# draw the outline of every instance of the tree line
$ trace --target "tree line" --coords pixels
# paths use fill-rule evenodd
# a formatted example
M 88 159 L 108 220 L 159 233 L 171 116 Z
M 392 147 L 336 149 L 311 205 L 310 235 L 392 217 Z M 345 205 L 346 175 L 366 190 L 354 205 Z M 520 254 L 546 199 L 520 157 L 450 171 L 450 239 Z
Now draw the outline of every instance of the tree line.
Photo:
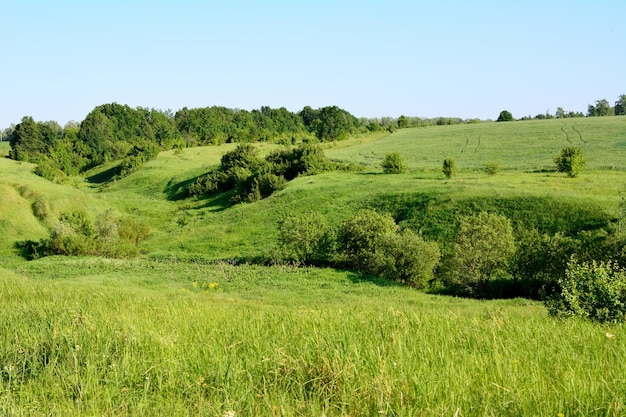
M 528 120 L 535 119 L 539 120 L 544 119 L 555 119 L 584 117 L 613 116 L 626 115 L 626 94 L 622 94 L 618 98 L 613 107 L 608 100 L 604 99 L 596 100 L 594 104 L 589 104 L 587 110 L 586 114 L 579 111 L 567 111 L 562 107 L 557 107 L 556 113 L 552 114 L 547 110 L 545 114 L 541 113 L 534 116 L 524 116 L 519 120 Z M 501 112 L 497 121 L 508 121 L 513 119 L 509 112 L 505 111 Z
M 9 140 L 11 147 L 9 158 L 37 164 L 36 174 L 51 180 L 81 174 L 94 167 L 118 160 L 117 176 L 122 177 L 136 171 L 146 162 L 154 158 L 162 150 L 228 143 L 270 142 L 288 145 L 305 142 L 321 142 L 338 141 L 355 134 L 431 125 L 464 123 L 462 119 L 450 118 L 422 119 L 415 117 L 358 118 L 347 111 L 336 106 L 328 106 L 316 109 L 306 105 L 300 112 L 292 112 L 283 107 L 277 109 L 264 106 L 257 110 L 234 109 L 218 106 L 192 109 L 185 107 L 175 112 L 110 103 L 95 107 L 81 123 L 71 122 L 62 127 L 55 121 L 40 122 L 27 115 L 17 125 L 3 131 L 3 140 Z

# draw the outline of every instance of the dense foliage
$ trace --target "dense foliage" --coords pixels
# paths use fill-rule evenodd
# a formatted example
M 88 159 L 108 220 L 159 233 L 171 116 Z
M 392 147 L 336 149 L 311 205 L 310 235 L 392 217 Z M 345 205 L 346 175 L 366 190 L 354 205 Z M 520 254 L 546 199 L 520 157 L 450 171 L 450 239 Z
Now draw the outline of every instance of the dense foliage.
M 626 317 L 626 271 L 616 263 L 611 261 L 605 262 L 586 262 L 580 263 L 573 258 L 568 265 L 564 278 L 558 280 L 560 291 L 547 301 L 548 309 L 552 315 L 561 316 L 579 316 L 598 322 L 622 322 Z
M 228 152 L 222 156 L 220 168 L 209 172 L 196 180 L 188 189 L 188 195 L 198 197 L 212 194 L 216 192 L 233 191 L 231 201 L 235 203 L 257 201 L 270 195 L 284 186 L 286 182 L 291 180 L 301 175 L 311 175 L 319 173 L 348 167 L 328 161 L 321 148 L 317 145 L 305 143 L 297 147 L 284 149 L 271 153 L 263 159 L 259 158 L 257 148 L 251 144 L 239 144 L 235 150 Z
M 558 156 L 554 159 L 558 172 L 566 173 L 568 176 L 573 178 L 578 176 L 586 164 L 586 161 L 582 151 L 579 147 L 572 146 L 563 148 Z
M 442 171 L 444 175 L 447 179 L 449 179 L 456 175 L 456 163 L 454 159 L 452 158 L 445 158 L 442 165 Z
M 38 164 L 36 173 L 45 178 L 52 180 L 68 175 L 77 175 L 102 164 L 112 162 L 118 162 L 117 176 L 122 177 L 131 174 L 157 155 L 160 150 L 230 142 L 243 143 L 267 141 L 292 145 L 303 140 L 335 141 L 366 129 L 372 123 L 382 125 L 382 121 L 373 120 L 365 122 L 356 118 L 346 111 L 335 106 L 324 107 L 316 110 L 306 106 L 300 113 L 292 113 L 284 108 L 274 109 L 267 107 L 252 111 L 233 109 L 218 106 L 192 109 L 184 108 L 175 113 L 138 107 L 134 109 L 126 105 L 112 103 L 98 106 L 90 112 L 80 124 L 70 123 L 64 129 L 55 122 L 35 122 L 32 117 L 25 117 L 10 133 L 11 150 L 9 156 L 13 159 Z
M 480 297 L 485 296 L 488 284 L 491 280 L 505 275 L 509 264 L 515 252 L 515 242 L 512 225 L 508 218 L 502 215 L 483 212 L 476 215 L 461 217 L 459 227 L 454 243 L 452 256 L 448 259 L 449 265 L 447 269 L 446 279 L 449 285 L 459 286 L 466 292 Z
M 20 244 L 22 250 L 28 258 L 33 259 L 43 256 L 58 255 L 72 256 L 87 255 L 97 255 L 111 257 L 124 257 L 133 256 L 138 253 L 137 244 L 151 235 L 149 228 L 142 223 L 126 218 L 120 218 L 114 210 L 110 209 L 98 215 L 94 221 L 82 210 L 62 213 L 52 229 L 49 238 L 37 242 L 31 241 L 24 242 Z
M 353 217 L 343 222 L 337 230 L 330 229 L 326 219 L 318 213 L 288 216 L 279 226 L 279 235 L 280 257 L 283 261 L 294 262 L 301 264 L 329 265 L 351 269 L 405 284 L 421 289 L 427 289 L 434 276 L 434 270 L 441 258 L 438 243 L 425 241 L 420 235 L 408 229 L 401 229 L 388 214 L 382 214 L 372 210 L 362 210 Z
M 511 113 L 507 110 L 502 110 L 504 111 L 501 111 L 496 121 L 499 122 L 513 121 L 514 119 Z
M 406 172 L 407 168 L 406 162 L 399 152 L 392 152 L 386 154 L 381 164 L 384 173 L 389 174 L 400 174 Z

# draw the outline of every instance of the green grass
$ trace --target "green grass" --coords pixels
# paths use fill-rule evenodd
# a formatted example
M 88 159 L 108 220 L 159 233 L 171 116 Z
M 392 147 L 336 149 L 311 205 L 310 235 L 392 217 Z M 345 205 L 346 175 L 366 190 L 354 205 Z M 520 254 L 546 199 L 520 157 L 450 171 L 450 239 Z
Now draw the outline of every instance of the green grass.
M 326 145 L 329 158 L 364 165 L 363 173 L 336 172 L 293 180 L 281 191 L 258 203 L 230 206 L 225 195 L 193 200 L 180 199 L 185 186 L 219 164 L 220 156 L 234 146 L 191 148 L 178 153 L 165 151 L 139 171 L 119 181 L 96 184 L 74 177 L 55 185 L 32 174 L 32 165 L 0 158 L 0 372 L 0 414 L 14 416 L 224 415 L 349 416 L 520 416 L 617 416 L 626 414 L 626 330 L 624 325 L 597 325 L 577 320 L 558 321 L 549 317 L 541 304 L 524 300 L 477 301 L 422 294 L 414 290 L 350 272 L 327 269 L 233 265 L 231 258 L 273 257 L 279 220 L 292 213 L 319 211 L 335 226 L 364 207 L 391 212 L 397 220 L 445 243 L 451 238 L 458 215 L 484 209 L 505 213 L 517 224 L 539 225 L 549 231 L 600 228 L 616 216 L 620 195 L 626 191 L 626 118 L 614 117 L 459 125 L 400 130 L 390 135 L 381 133 Z M 57 216 L 66 210 L 85 209 L 93 217 L 109 208 L 149 225 L 153 235 L 140 246 L 144 255 L 134 260 L 53 257 L 27 262 L 15 255 L 14 242 L 46 237 Z M 553 157 L 569 143 L 582 147 L 589 165 L 577 179 L 553 172 Z M 409 163 L 410 173 L 384 176 L 379 165 L 386 152 L 399 151 Z M 440 165 L 445 157 L 454 157 L 460 172 L 450 180 L 444 180 Z M 492 177 L 480 171 L 484 162 L 499 162 L 504 170 Z M 37 218 L 33 203 L 44 200 L 49 213 Z M 88 173 L 97 176 L 112 167 L 106 166 Z M 262 145 L 262 154 L 276 146 Z M 0 155 L 9 148 L 0 143 Z
M 626 412 L 626 347 L 624 326 L 605 327 L 574 320 L 563 322 L 550 319 L 541 305 L 521 300 L 483 302 L 427 295 L 402 287 L 390 286 L 331 270 L 148 262 L 50 258 L 19 266 L 16 273 L 0 270 L 1 327 L 0 336 L 0 410 L 7 415 L 191 415 L 222 416 L 233 410 L 238 415 L 336 415 L 438 416 L 459 415 L 618 416 Z
M 370 167 L 378 167 L 385 154 L 394 151 L 400 152 L 406 159 L 410 169 L 428 170 L 440 173 L 443 159 L 449 157 L 454 158 L 460 170 L 480 169 L 485 162 L 500 162 L 504 170 L 537 170 L 555 168 L 553 160 L 564 146 L 577 146 L 582 148 L 590 169 L 623 169 L 626 156 L 626 117 L 604 118 L 560 119 L 498 123 L 467 124 L 447 126 L 435 126 L 401 130 L 381 140 L 360 145 L 328 151 L 328 157 L 338 160 L 358 163 Z

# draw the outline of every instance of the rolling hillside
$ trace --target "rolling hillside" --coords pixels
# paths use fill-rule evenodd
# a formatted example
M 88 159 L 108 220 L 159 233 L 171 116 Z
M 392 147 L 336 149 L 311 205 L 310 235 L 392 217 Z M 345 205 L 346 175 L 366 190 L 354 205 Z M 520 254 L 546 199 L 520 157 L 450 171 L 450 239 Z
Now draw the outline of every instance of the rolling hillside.
M 418 229 L 426 226 L 414 222 L 441 220 L 441 214 L 434 213 L 432 219 L 418 220 L 417 209 L 436 211 L 437 207 L 455 212 L 494 207 L 515 218 L 517 212 L 520 221 L 540 205 L 557 213 L 561 206 L 573 217 L 580 206 L 587 228 L 614 217 L 620 195 L 626 190 L 626 117 L 613 117 L 437 126 L 402 130 L 373 140 L 367 136 L 329 145 L 326 152 L 331 159 L 363 165 L 365 171 L 355 173 L 335 172 L 293 180 L 281 191 L 260 202 L 232 206 L 220 196 L 196 200 L 182 198 L 186 186 L 196 178 L 219 164 L 219 158 L 234 145 L 189 148 L 178 152 L 164 152 L 138 172 L 116 182 L 91 183 L 78 179 L 66 185 L 53 184 L 32 174 L 32 166 L 3 159 L 0 183 L 5 196 L 1 213 L 5 254 L 16 240 L 42 238 L 60 212 L 79 207 L 86 209 L 94 216 L 113 206 L 118 212 L 150 225 L 152 236 L 141 249 L 148 254 L 173 255 L 191 254 L 216 259 L 265 255 L 271 253 L 275 240 L 277 223 L 289 213 L 320 211 L 335 225 L 361 208 L 371 207 L 390 211 L 398 221 L 412 222 Z M 563 147 L 572 143 L 582 148 L 587 159 L 587 168 L 579 178 L 572 179 L 555 172 L 553 159 Z M 384 153 L 398 151 L 407 160 L 410 171 L 403 175 L 383 175 L 379 167 Z M 446 157 L 454 157 L 459 168 L 459 175 L 447 182 L 441 173 L 441 161 Z M 49 210 L 43 219 L 37 219 L 29 208 L 37 198 L 44 201 Z M 482 165 L 488 161 L 500 163 L 502 171 L 493 177 L 481 172 Z M 275 145 L 261 145 L 263 153 L 275 149 Z M 87 176 L 97 177 L 98 171 L 92 171 Z
M 626 186 L 625 156 L 626 117 L 575 120 L 492 123 L 401 130 L 391 135 L 357 137 L 328 146 L 327 155 L 334 159 L 362 164 L 363 172 L 332 172 L 294 179 L 278 192 L 256 203 L 230 205 L 226 193 L 198 199 L 184 198 L 185 187 L 219 162 L 221 155 L 233 146 L 191 148 L 176 152 L 164 152 L 135 173 L 119 181 L 106 181 L 111 165 L 88 172 L 89 180 L 71 177 L 66 184 L 54 184 L 32 174 L 33 165 L 0 158 L 0 345 L 0 414 L 42 416 L 200 415 L 205 416 L 507 416 L 622 416 L 626 411 L 626 351 L 624 323 L 599 325 L 576 318 L 554 320 L 539 302 L 522 299 L 486 301 L 425 294 L 407 286 L 355 272 L 325 268 L 239 264 L 235 258 L 268 260 L 275 254 L 278 223 L 290 213 L 320 212 L 334 226 L 366 207 L 393 214 L 396 221 L 446 245 L 453 237 L 458 216 L 484 210 L 506 214 L 516 227 L 533 227 L 552 233 L 602 232 L 618 215 L 618 204 Z M 149 226 L 152 235 L 139 245 L 143 255 L 130 259 L 50 256 L 26 262 L 14 247 L 16 242 L 45 238 L 63 211 L 83 209 L 93 218 L 109 209 Z M 567 142 L 579 131 L 589 167 L 576 179 L 554 172 L 551 160 Z M 385 175 L 378 166 L 385 152 L 400 151 L 411 167 L 407 174 Z M 452 156 L 460 166 L 459 174 L 447 181 L 440 170 L 441 159 Z M 492 177 L 480 170 L 485 161 L 498 161 L 504 169 Z M 264 154 L 275 147 L 262 145 Z

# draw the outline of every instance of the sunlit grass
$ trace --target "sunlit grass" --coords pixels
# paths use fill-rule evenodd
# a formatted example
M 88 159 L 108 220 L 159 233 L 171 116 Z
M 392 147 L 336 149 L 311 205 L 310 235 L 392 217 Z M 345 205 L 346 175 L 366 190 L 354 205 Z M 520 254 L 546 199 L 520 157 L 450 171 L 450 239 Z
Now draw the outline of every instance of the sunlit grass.
M 331 270 L 251 267 L 123 261 L 50 259 L 23 265 L 16 274 L 0 270 L 1 328 L 0 349 L 0 409 L 11 415 L 196 415 L 221 416 L 232 410 L 237 415 L 435 415 L 518 415 L 617 416 L 625 413 L 626 383 L 626 332 L 623 326 L 605 327 L 573 320 L 563 322 L 550 319 L 540 304 L 521 300 L 483 302 L 425 295 L 403 287 L 387 286 Z

